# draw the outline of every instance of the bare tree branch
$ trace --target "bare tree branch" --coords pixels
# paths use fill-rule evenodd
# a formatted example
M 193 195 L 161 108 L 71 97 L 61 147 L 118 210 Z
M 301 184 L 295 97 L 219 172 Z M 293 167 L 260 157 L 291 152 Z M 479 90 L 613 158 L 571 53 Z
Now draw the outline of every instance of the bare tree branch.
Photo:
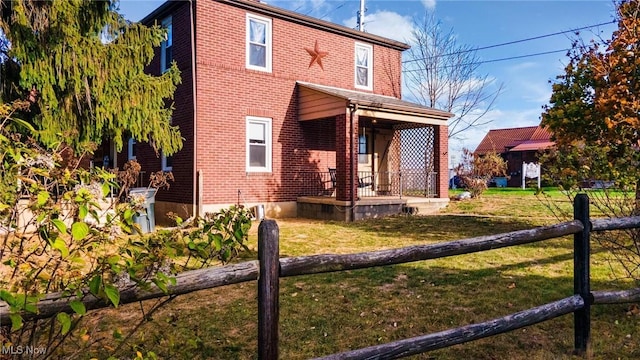
M 423 105 L 451 112 L 456 115 L 449 121 L 449 137 L 454 138 L 472 128 L 486 124 L 492 121 L 484 118 L 493 107 L 498 96 L 502 93 L 503 85 L 497 83 L 488 75 L 479 73 L 480 59 L 474 49 L 467 45 L 458 44 L 452 29 L 444 30 L 441 23 L 433 15 L 427 12 L 421 22 L 416 24 L 413 33 L 414 46 L 407 52 L 408 58 L 405 62 L 405 71 L 407 90 L 411 96 Z

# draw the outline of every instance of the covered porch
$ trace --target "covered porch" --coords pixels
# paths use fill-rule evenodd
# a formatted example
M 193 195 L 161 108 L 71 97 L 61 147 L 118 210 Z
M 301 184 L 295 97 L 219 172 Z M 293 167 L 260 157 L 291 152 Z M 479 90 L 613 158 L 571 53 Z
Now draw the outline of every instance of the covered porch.
M 447 121 L 452 114 L 408 102 L 392 97 L 298 82 L 299 117 L 311 160 L 308 167 L 299 171 L 297 177 L 302 185 L 297 200 L 299 217 L 331 218 L 349 221 L 404 212 L 416 212 L 418 208 L 410 203 L 428 203 L 443 207 L 448 200 L 448 136 Z

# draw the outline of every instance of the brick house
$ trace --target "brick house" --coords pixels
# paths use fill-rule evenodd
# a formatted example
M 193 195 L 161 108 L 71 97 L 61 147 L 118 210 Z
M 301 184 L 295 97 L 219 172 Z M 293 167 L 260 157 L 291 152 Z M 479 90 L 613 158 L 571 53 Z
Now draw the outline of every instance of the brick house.
M 175 94 L 173 124 L 179 125 L 185 146 L 172 157 L 156 156 L 149 147 L 131 141 L 115 162 L 120 168 L 128 158 L 137 158 L 146 173 L 159 170 L 172 171 L 176 180 L 168 190 L 157 193 L 155 206 L 156 218 L 171 210 L 187 216 L 216 210 L 237 203 L 249 206 L 262 205 L 269 217 L 304 216 L 348 221 L 400 212 L 407 207 L 419 207 L 430 202 L 442 206 L 448 201 L 447 184 L 447 120 L 452 114 L 400 100 L 401 54 L 409 45 L 250 0 L 209 0 L 205 1 L 168 1 L 141 20 L 147 25 L 158 24 L 170 30 L 149 69 L 151 73 L 160 73 L 176 60 L 183 79 Z
M 507 162 L 509 178 L 507 184 L 510 187 L 519 187 L 522 183 L 522 174 L 523 162 L 528 163 L 537 163 L 539 158 L 540 152 L 554 145 L 554 143 L 551 139 L 551 134 L 548 129 L 540 126 L 498 129 L 490 130 L 473 152 L 480 155 L 493 151 L 497 152 Z

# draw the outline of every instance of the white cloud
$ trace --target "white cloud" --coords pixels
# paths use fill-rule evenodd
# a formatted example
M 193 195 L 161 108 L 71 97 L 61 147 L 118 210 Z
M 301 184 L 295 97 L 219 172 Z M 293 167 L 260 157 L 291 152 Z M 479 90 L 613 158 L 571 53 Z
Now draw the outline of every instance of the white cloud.
M 365 19 L 365 30 L 370 33 L 406 43 L 411 37 L 413 26 L 413 22 L 411 18 L 407 16 L 403 16 L 395 12 L 384 10 L 366 14 Z M 350 27 L 354 27 L 357 22 L 357 18 L 354 16 L 343 21 L 343 25 Z
M 552 89 L 550 85 L 545 82 L 529 82 L 521 84 L 521 89 L 524 93 L 523 99 L 528 102 L 540 104 L 545 104 L 549 102 L 552 93 Z
M 507 72 L 512 73 L 517 73 L 522 71 L 534 69 L 538 69 L 540 67 L 538 63 L 529 61 L 530 62 L 524 62 L 510 66 L 507 68 Z
M 506 68 L 506 74 L 509 81 L 507 92 L 511 92 L 513 95 L 520 94 L 519 99 L 529 103 L 544 104 L 548 103 L 552 90 L 551 86 L 545 76 L 547 69 L 539 63 L 535 62 L 523 62 Z
M 480 91 L 482 88 L 486 92 L 494 91 L 495 87 L 496 91 L 499 86 L 497 79 L 488 75 L 486 78 L 473 78 L 466 80 L 462 83 L 462 91 L 471 93 Z
M 426 9 L 431 10 L 435 9 L 436 5 L 436 0 L 421 0 L 421 1 L 423 5 Z
M 311 1 L 313 8 L 318 8 L 324 5 L 325 4 L 325 0 L 311 0 Z
M 493 115 L 494 120 L 490 125 L 490 129 L 511 128 L 516 127 L 535 126 L 540 123 L 540 116 L 542 112 L 541 108 L 535 107 L 535 108 L 512 110 L 504 111 L 497 109 Z

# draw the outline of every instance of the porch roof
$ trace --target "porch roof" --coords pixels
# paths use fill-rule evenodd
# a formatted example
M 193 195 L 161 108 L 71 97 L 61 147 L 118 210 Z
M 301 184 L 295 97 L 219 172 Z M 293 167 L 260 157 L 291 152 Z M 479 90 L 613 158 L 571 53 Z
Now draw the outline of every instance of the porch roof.
M 451 113 L 420 105 L 389 96 L 368 93 L 321 85 L 298 81 L 299 121 L 319 119 L 346 113 L 350 105 L 357 105 L 357 115 L 380 119 L 434 125 L 446 125 L 449 118 L 453 116 Z

